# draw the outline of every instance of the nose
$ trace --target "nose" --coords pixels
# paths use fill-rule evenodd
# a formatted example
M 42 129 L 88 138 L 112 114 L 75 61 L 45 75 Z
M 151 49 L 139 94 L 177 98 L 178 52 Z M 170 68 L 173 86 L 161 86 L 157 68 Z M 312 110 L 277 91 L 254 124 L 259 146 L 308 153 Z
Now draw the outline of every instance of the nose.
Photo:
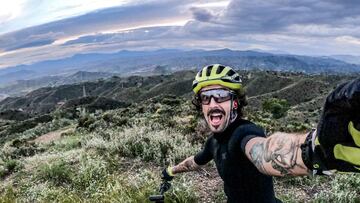
M 211 97 L 209 105 L 210 107 L 212 106 L 216 106 L 219 104 L 215 101 L 214 97 Z

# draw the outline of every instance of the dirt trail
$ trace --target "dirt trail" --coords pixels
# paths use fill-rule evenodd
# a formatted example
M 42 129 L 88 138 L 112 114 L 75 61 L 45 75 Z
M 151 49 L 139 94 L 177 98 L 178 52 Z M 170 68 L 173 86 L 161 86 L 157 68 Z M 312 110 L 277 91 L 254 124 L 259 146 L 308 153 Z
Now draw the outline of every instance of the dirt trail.
M 56 140 L 60 139 L 62 133 L 70 132 L 70 131 L 74 130 L 74 127 L 67 127 L 65 128 L 64 128 L 54 131 L 44 134 L 36 138 L 33 142 L 40 143 L 49 143 Z

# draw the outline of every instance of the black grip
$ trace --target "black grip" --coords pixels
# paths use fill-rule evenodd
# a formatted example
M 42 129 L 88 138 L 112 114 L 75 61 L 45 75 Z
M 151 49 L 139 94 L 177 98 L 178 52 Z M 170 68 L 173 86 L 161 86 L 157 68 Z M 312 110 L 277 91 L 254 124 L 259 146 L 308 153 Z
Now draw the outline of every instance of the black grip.
M 157 202 L 165 200 L 164 199 L 164 195 L 151 195 L 149 198 L 150 201 L 156 201 Z

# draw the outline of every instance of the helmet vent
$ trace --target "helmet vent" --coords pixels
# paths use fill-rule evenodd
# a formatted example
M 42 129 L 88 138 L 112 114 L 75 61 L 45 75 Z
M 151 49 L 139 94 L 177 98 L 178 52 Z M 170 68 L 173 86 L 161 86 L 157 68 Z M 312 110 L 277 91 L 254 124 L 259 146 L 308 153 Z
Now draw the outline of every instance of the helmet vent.
M 226 67 L 222 66 L 219 66 L 217 70 L 216 69 L 216 74 L 220 74 L 224 69 Z
M 208 66 L 206 70 L 206 76 L 209 77 L 211 73 L 211 71 L 213 67 L 214 66 Z
M 240 81 L 240 77 L 238 76 L 236 76 L 235 79 L 236 81 Z
M 231 77 L 232 76 L 235 74 L 235 71 L 231 70 L 230 69 L 227 75 Z

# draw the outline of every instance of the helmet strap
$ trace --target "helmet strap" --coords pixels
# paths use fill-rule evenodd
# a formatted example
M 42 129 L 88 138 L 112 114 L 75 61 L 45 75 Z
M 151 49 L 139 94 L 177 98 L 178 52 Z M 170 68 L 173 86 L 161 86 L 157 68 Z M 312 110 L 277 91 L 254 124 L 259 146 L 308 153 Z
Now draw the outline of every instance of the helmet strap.
M 230 124 L 234 122 L 236 119 L 238 114 L 237 113 L 237 108 L 236 108 L 233 106 L 234 100 L 232 96 L 231 100 L 230 113 L 230 117 L 229 121 L 230 119 Z

